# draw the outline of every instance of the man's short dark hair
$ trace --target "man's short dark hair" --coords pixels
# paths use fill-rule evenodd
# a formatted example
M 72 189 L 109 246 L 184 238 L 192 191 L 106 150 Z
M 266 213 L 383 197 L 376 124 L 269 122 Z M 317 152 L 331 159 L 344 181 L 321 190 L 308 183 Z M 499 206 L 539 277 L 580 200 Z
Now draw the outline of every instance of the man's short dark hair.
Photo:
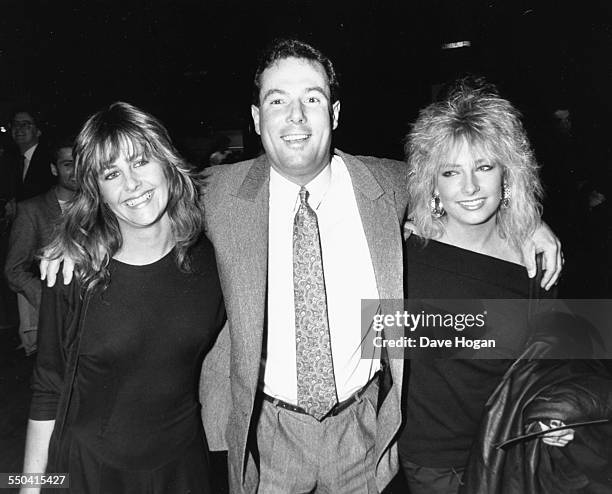
M 59 153 L 60 150 L 66 148 L 73 148 L 75 143 L 75 135 L 69 136 L 63 136 L 53 141 L 53 144 L 51 148 L 51 157 L 53 164 L 57 165 Z
M 261 77 L 263 72 L 268 68 L 279 61 L 289 58 L 295 58 L 302 59 L 321 64 L 326 74 L 330 90 L 330 98 L 332 103 L 338 102 L 340 88 L 337 74 L 330 59 L 317 49 L 306 43 L 296 39 L 277 39 L 270 44 L 261 54 L 256 71 L 255 70 L 252 100 L 253 105 L 259 106 L 259 99 L 261 87 Z

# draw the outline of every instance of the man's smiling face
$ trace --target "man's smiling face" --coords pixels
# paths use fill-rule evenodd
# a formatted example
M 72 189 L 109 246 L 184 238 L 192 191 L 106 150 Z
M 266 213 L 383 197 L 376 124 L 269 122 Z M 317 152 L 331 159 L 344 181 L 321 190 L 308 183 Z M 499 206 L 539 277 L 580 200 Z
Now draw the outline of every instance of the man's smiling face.
M 261 137 L 262 143 L 272 167 L 285 177 L 298 185 L 304 185 L 311 181 L 330 161 L 332 131 L 337 127 L 340 107 L 339 100 L 332 105 L 328 80 L 323 66 L 317 62 L 293 57 L 280 60 L 264 70 L 261 76 L 261 86 L 259 98 L 259 107 L 252 105 L 252 115 L 256 131 Z
M 33 146 L 37 144 L 41 133 L 37 126 L 33 116 L 26 112 L 17 112 L 11 124 L 11 135 L 22 153 L 26 151 Z

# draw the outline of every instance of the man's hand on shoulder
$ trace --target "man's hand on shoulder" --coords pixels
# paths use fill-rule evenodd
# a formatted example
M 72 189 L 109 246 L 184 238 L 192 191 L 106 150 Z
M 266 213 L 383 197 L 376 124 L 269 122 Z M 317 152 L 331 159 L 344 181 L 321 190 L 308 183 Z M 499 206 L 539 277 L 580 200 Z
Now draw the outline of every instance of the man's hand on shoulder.
M 403 228 L 403 236 L 404 240 L 407 240 L 412 234 L 419 235 L 419 232 L 415 224 L 410 221 L 411 220 L 408 220 L 404 223 Z
M 542 278 L 541 287 L 548 290 L 558 281 L 562 268 L 563 262 L 563 258 L 560 241 L 543 221 L 533 234 L 531 238 L 523 245 L 522 250 L 523 261 L 528 272 L 530 279 L 537 274 L 536 256 L 539 252 L 543 253 L 543 267 L 544 273 Z
M 45 252 L 41 261 L 40 266 L 41 280 L 46 280 L 48 287 L 52 287 L 55 285 L 59 269 L 63 260 L 62 272 L 63 280 L 65 285 L 69 285 L 72 280 L 75 267 L 73 260 L 70 258 L 64 258 L 50 259 L 48 256 L 48 252 Z

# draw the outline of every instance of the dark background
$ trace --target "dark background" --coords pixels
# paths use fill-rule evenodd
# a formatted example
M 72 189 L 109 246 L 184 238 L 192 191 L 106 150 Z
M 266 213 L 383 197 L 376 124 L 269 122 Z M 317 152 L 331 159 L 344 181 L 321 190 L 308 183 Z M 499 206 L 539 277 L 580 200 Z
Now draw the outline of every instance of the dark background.
M 80 1 L 0 0 L 0 126 L 6 127 L 11 108 L 26 103 L 43 111 L 42 131 L 47 138 L 77 130 L 87 116 L 116 100 L 128 101 L 162 118 L 180 146 L 213 136 L 218 130 L 236 129 L 243 130 L 246 157 L 256 154 L 259 145 L 250 120 L 251 81 L 258 50 L 277 36 L 297 37 L 314 44 L 331 57 L 341 75 L 341 123 L 335 135 L 335 145 L 350 153 L 403 158 L 403 139 L 418 110 L 431 101 L 434 86 L 467 72 L 481 74 L 499 86 L 501 93 L 521 109 L 543 173 L 547 194 L 543 215 L 563 242 L 567 261 L 559 294 L 571 297 L 612 297 L 611 145 L 612 35 L 612 0 L 455 0 L 251 1 L 247 0 L 169 1 Z M 8 399 L 0 401 L 0 471 L 16 472 L 20 469 L 29 395 L 27 384 L 33 361 L 17 351 L 16 331 L 0 332 L 0 394 Z M 556 109 L 570 110 L 572 128 L 562 131 L 552 115 Z M 608 201 L 599 207 L 587 208 L 589 195 L 594 189 L 606 195 Z M 444 42 L 471 41 L 471 47 L 442 51 Z M 223 457 L 213 457 L 217 469 L 222 469 Z M 0 133 L 2 142 L 10 141 L 7 133 Z M 406 492 L 401 485 L 389 492 Z
M 77 2 L 2 0 L 0 18 L 0 122 L 5 122 L 11 107 L 17 102 L 32 102 L 44 111 L 47 135 L 64 128 L 77 128 L 86 116 L 115 100 L 126 100 L 159 116 L 177 137 L 208 135 L 219 129 L 245 129 L 248 152 L 255 141 L 249 140 L 251 79 L 258 49 L 277 36 L 297 36 L 316 45 L 331 57 L 342 75 L 342 116 L 335 142 L 348 152 L 402 158 L 402 139 L 419 109 L 431 100 L 431 86 L 469 70 L 484 75 L 523 111 L 534 141 L 555 108 L 571 108 L 573 132 L 587 142 L 582 157 L 585 167 L 604 160 L 609 167 L 610 141 L 604 124 L 610 120 L 611 105 L 607 94 L 612 86 L 612 29 L 609 22 L 612 5 L 608 0 L 572 2 L 539 0 L 303 1 L 240 1 L 236 0 L 180 1 L 89 1 Z M 442 43 L 470 39 L 472 47 L 442 51 Z

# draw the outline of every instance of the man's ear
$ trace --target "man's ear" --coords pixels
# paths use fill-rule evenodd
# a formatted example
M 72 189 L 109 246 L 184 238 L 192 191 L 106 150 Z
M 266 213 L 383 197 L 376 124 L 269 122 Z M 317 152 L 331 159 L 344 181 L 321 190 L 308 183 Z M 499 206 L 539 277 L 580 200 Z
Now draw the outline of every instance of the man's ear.
M 332 106 L 332 128 L 334 131 L 337 127 L 339 122 L 340 106 L 340 102 L 338 99 Z
M 258 135 L 261 135 L 260 130 L 260 122 L 259 117 L 260 111 L 259 107 L 255 105 L 251 105 L 251 113 L 254 125 L 255 130 Z
M 57 177 L 58 175 L 58 170 L 55 164 L 54 163 L 50 163 L 50 169 L 53 176 Z

